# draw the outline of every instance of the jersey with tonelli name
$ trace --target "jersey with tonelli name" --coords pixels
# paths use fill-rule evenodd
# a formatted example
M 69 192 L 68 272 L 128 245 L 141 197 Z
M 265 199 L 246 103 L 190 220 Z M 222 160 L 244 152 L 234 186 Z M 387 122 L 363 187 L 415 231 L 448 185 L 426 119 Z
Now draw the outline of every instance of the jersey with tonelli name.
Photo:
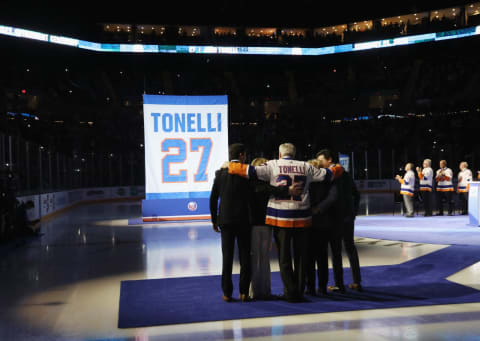
M 400 181 L 401 185 L 401 188 L 400 193 L 405 195 L 412 196 L 414 195 L 415 181 L 415 176 L 413 171 L 412 170 L 408 170 L 405 175 Z
M 336 166 L 332 169 L 316 168 L 305 162 L 286 157 L 276 160 L 272 160 L 261 166 L 253 166 L 230 163 L 229 168 L 229 173 L 239 175 L 250 178 L 257 178 L 261 180 L 269 182 L 272 186 L 290 186 L 294 183 L 301 183 L 304 189 L 301 195 L 297 196 L 288 196 L 279 197 L 271 196 L 268 201 L 266 219 L 266 224 L 279 227 L 292 228 L 301 228 L 311 226 L 312 222 L 309 191 L 308 189 L 311 182 L 326 181 L 332 181 L 334 173 L 342 173 L 341 166 Z
M 454 191 L 452 179 L 453 175 L 452 169 L 446 167 L 441 169 L 437 170 L 436 175 L 436 179 L 437 183 L 436 190 L 440 192 L 445 192 Z
M 462 170 L 458 175 L 458 181 L 457 192 L 460 193 L 465 193 L 469 191 L 469 187 L 473 177 L 471 170 L 467 169 Z
M 433 171 L 431 167 L 423 168 L 422 172 L 418 172 L 419 179 L 420 179 L 419 183 L 419 187 L 420 191 L 432 191 L 433 185 Z

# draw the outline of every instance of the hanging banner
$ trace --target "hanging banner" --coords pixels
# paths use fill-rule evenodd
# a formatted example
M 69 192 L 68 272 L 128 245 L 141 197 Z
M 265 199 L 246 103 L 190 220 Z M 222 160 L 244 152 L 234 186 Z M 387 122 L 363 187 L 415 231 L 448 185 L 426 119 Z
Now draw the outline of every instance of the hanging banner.
M 143 221 L 209 219 L 209 197 L 216 171 L 228 158 L 228 109 L 227 96 L 174 96 L 144 95 L 145 165 L 146 187 L 146 198 L 142 204 Z
M 349 155 L 345 154 L 340 154 L 339 152 L 339 162 L 342 167 L 348 172 L 350 172 L 350 159 Z

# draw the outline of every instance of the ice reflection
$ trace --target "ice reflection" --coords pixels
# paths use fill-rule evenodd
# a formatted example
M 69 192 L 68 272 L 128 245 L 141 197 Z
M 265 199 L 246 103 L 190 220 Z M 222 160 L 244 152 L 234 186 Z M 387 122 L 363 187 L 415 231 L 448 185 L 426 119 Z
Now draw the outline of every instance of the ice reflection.
M 209 226 L 201 226 L 187 229 L 177 228 L 161 228 L 144 231 L 143 235 L 146 246 L 146 272 L 147 278 L 182 277 L 215 274 L 221 273 L 221 267 L 222 263 L 220 237 L 219 235 L 214 233 Z

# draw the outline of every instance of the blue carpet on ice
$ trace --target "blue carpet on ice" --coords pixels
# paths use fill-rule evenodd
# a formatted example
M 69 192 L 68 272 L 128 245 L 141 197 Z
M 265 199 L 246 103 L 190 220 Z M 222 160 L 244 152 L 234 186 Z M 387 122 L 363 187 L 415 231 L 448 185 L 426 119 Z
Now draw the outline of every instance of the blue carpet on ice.
M 205 219 L 200 220 L 178 221 L 161 221 L 145 222 L 140 218 L 135 218 L 133 219 L 128 219 L 128 225 L 160 225 L 158 226 L 167 225 L 177 224 L 184 225 L 190 225 L 194 223 L 198 226 L 211 226 L 211 222 L 208 220 L 203 220 Z
M 364 293 L 349 292 L 345 295 L 333 294 L 327 298 L 309 297 L 311 302 L 293 304 L 283 301 L 260 301 L 245 303 L 226 303 L 221 300 L 220 276 L 214 276 L 128 281 L 122 281 L 121 286 L 118 328 L 128 328 L 148 326 L 275 316 L 386 308 L 443 304 L 480 302 L 480 291 L 447 281 L 445 278 L 475 263 L 480 261 L 480 246 L 452 246 L 398 265 L 362 267 Z M 284 290 L 278 273 L 272 273 L 272 292 L 278 294 Z M 351 283 L 351 274 L 348 267 L 345 271 L 345 283 Z M 238 276 L 234 276 L 234 283 L 238 285 Z
M 440 244 L 451 245 L 480 245 L 480 227 L 473 227 L 468 225 L 468 216 L 453 216 L 427 217 L 417 216 L 413 218 L 407 218 L 400 216 L 382 215 L 376 216 L 361 216 L 356 219 L 355 228 L 355 236 L 362 237 L 400 241 L 406 241 L 420 243 Z

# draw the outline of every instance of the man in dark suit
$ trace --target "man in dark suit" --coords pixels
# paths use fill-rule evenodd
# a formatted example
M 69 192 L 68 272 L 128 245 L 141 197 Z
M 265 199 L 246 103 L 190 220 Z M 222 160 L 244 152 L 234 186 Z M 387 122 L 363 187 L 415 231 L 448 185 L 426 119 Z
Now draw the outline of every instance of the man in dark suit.
M 342 240 L 349 260 L 353 276 L 353 283 L 349 285 L 350 289 L 362 291 L 360 268 L 358 255 L 356 247 L 354 243 L 354 222 L 359 209 L 360 195 L 350 174 L 345 171 L 335 183 L 337 188 L 338 195 L 334 206 L 334 210 L 337 216 L 337 221 L 336 223 L 337 229 L 332 246 L 332 261 L 336 285 L 329 287 L 329 290 L 344 292 L 342 258 L 341 254 Z M 322 167 L 328 167 L 333 164 L 333 154 L 329 149 L 325 149 L 317 153 L 317 159 Z
M 222 249 L 222 280 L 223 300 L 227 302 L 231 302 L 233 289 L 232 272 L 234 253 L 234 245 L 236 239 L 238 248 L 240 265 L 240 279 L 239 288 L 241 301 L 248 301 L 249 288 L 251 277 L 251 259 L 250 255 L 251 241 L 251 228 L 249 218 L 249 205 L 252 201 L 252 194 L 248 179 L 233 175 L 228 173 L 228 168 L 222 168 L 216 172 L 210 198 L 210 208 L 213 230 L 221 233 Z M 235 162 L 246 163 L 246 152 L 244 144 L 232 144 L 229 148 L 229 158 L 231 162 Z M 218 203 L 220 197 L 220 203 L 217 215 Z

